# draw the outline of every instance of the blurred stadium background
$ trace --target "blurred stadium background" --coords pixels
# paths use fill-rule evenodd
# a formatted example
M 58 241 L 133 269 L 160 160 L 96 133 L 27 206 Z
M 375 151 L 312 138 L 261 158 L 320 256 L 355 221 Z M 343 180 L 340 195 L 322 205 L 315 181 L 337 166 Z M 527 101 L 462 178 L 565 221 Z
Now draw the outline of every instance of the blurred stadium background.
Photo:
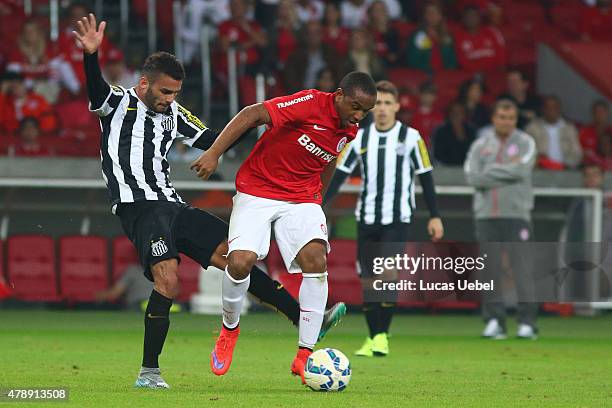
M 72 23 L 90 10 L 109 23 L 100 56 L 107 81 L 130 87 L 137 81 L 139 65 L 147 54 L 159 49 L 174 52 L 184 61 L 188 74 L 179 100 L 212 127 L 220 129 L 242 106 L 305 88 L 333 90 L 342 74 L 354 69 L 367 70 L 377 79 L 391 79 L 401 89 L 401 119 L 422 132 L 436 167 L 434 173 L 448 241 L 473 241 L 471 190 L 466 184 L 461 166 L 465 152 L 449 152 L 443 144 L 454 123 L 461 123 L 470 142 L 489 124 L 489 107 L 500 94 L 514 98 L 521 108 L 520 127 L 536 132 L 546 132 L 547 124 L 564 117 L 563 130 L 572 146 L 558 153 L 542 150 L 534 176 L 536 205 L 533 216 L 536 241 L 608 242 L 607 213 L 612 201 L 606 193 L 612 182 L 605 172 L 612 167 L 612 131 L 609 104 L 612 94 L 612 9 L 608 0 L 381 0 L 310 1 L 306 0 L 132 0 L 71 2 L 64 0 L 0 0 L 0 199 L 0 279 L 9 290 L 0 308 L 33 304 L 65 308 L 116 307 L 121 301 L 101 304 L 95 294 L 110 287 L 137 258 L 109 208 L 99 162 L 99 128 L 96 118 L 87 111 L 81 51 L 75 46 L 70 34 Z M 356 228 L 353 215 L 358 179 L 354 179 L 328 212 L 333 250 L 330 261 L 330 300 L 360 305 L 360 287 L 354 268 Z M 173 183 L 190 203 L 229 219 L 234 174 L 256 139 L 225 156 L 214 182 L 200 183 L 188 169 L 188 165 L 199 153 L 177 145 L 171 153 Z M 589 313 L 612 306 L 608 285 L 612 276 L 586 271 L 581 281 L 597 302 L 542 305 L 550 313 Z M 400 306 L 425 310 L 476 310 L 478 303 L 419 297 L 401 299 Z M 200 267 L 186 258 L 181 265 L 182 290 L 179 300 L 186 304 L 199 290 Z M 266 261 L 269 272 L 294 292 L 299 284 L 287 275 L 276 249 Z M 416 222 L 425 241 L 426 212 L 419 202 Z

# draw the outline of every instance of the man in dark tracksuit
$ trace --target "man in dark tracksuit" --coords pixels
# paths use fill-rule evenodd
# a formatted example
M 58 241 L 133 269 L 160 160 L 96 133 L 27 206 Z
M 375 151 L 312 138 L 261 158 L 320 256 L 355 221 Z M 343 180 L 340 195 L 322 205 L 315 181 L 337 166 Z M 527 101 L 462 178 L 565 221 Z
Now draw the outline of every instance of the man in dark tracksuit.
M 537 154 L 535 144 L 531 136 L 517 129 L 518 108 L 513 101 L 501 99 L 495 104 L 492 119 L 493 127 L 472 144 L 465 163 L 464 169 L 468 183 L 475 187 L 473 206 L 476 223 L 476 237 L 481 242 L 525 242 L 531 239 L 532 232 L 530 213 L 533 207 L 531 176 Z M 531 258 L 528 253 L 528 246 L 513 244 L 504 249 L 497 244 L 485 246 L 487 254 L 486 266 L 487 280 L 493 279 L 495 291 L 483 293 L 482 313 L 487 325 L 483 333 L 483 337 L 499 339 L 506 338 L 505 311 L 502 288 L 503 273 L 502 260 L 504 253 L 508 258 L 515 277 L 518 299 L 518 337 L 535 339 L 537 335 L 536 321 L 537 307 L 534 297 L 534 284 L 532 271 Z

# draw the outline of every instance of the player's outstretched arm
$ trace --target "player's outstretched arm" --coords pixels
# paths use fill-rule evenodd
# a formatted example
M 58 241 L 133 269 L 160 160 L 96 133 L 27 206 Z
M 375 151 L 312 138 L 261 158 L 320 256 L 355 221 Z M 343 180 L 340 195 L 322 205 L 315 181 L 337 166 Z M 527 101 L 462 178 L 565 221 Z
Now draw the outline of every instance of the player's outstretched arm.
M 191 164 L 190 168 L 196 171 L 198 177 L 204 180 L 208 179 L 216 169 L 220 156 L 239 139 L 241 135 L 251 128 L 266 124 L 272 123 L 269 113 L 262 103 L 258 103 L 244 108 L 229 122 L 217 138 L 210 148 Z
M 98 56 L 97 52 L 103 40 L 106 24 L 103 20 L 98 27 L 94 14 L 90 14 L 78 21 L 76 29 L 73 33 L 76 42 L 84 50 L 84 65 L 88 95 L 93 111 L 101 107 L 109 94 L 111 89 L 107 82 L 103 79 L 98 61 Z

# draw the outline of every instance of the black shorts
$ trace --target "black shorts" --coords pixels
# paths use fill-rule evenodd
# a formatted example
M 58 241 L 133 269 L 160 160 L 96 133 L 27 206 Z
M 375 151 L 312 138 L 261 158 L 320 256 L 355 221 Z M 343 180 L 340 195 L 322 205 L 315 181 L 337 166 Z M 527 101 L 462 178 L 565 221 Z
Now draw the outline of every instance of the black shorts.
M 174 258 L 180 261 L 179 253 L 183 253 L 196 261 L 205 268 L 209 267 L 211 257 L 218 245 L 227 238 L 228 230 L 228 223 L 209 213 L 180 203 L 161 201 L 140 201 L 135 203 L 123 203 L 118 205 L 117 212 L 124 231 L 136 248 L 146 277 L 153 282 L 151 266 L 161 261 Z
M 358 224 L 357 256 L 359 275 L 363 278 L 369 278 L 374 276 L 372 266 L 375 257 L 390 257 L 395 256 L 399 246 L 397 245 L 388 245 L 388 243 L 402 243 L 407 242 L 415 235 L 411 234 L 412 224 L 398 222 L 386 225 L 378 224 L 374 224 L 370 225 L 361 223 Z

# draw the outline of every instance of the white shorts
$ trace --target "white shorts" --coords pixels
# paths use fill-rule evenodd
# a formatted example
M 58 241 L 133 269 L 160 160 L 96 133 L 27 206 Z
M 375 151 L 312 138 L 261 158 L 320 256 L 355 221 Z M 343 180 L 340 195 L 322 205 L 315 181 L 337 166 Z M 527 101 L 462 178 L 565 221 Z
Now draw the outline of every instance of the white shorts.
M 228 239 L 229 253 L 236 250 L 246 250 L 256 253 L 259 261 L 267 256 L 270 244 L 272 226 L 274 223 L 274 234 L 286 267 L 289 273 L 302 273 L 301 269 L 295 260 L 298 253 L 307 243 L 313 240 L 321 240 L 325 242 L 329 254 L 330 248 L 328 240 L 326 218 L 320 205 L 313 203 L 294 203 L 258 197 L 244 193 L 238 192 L 233 198 L 233 208 L 230 220 Z

